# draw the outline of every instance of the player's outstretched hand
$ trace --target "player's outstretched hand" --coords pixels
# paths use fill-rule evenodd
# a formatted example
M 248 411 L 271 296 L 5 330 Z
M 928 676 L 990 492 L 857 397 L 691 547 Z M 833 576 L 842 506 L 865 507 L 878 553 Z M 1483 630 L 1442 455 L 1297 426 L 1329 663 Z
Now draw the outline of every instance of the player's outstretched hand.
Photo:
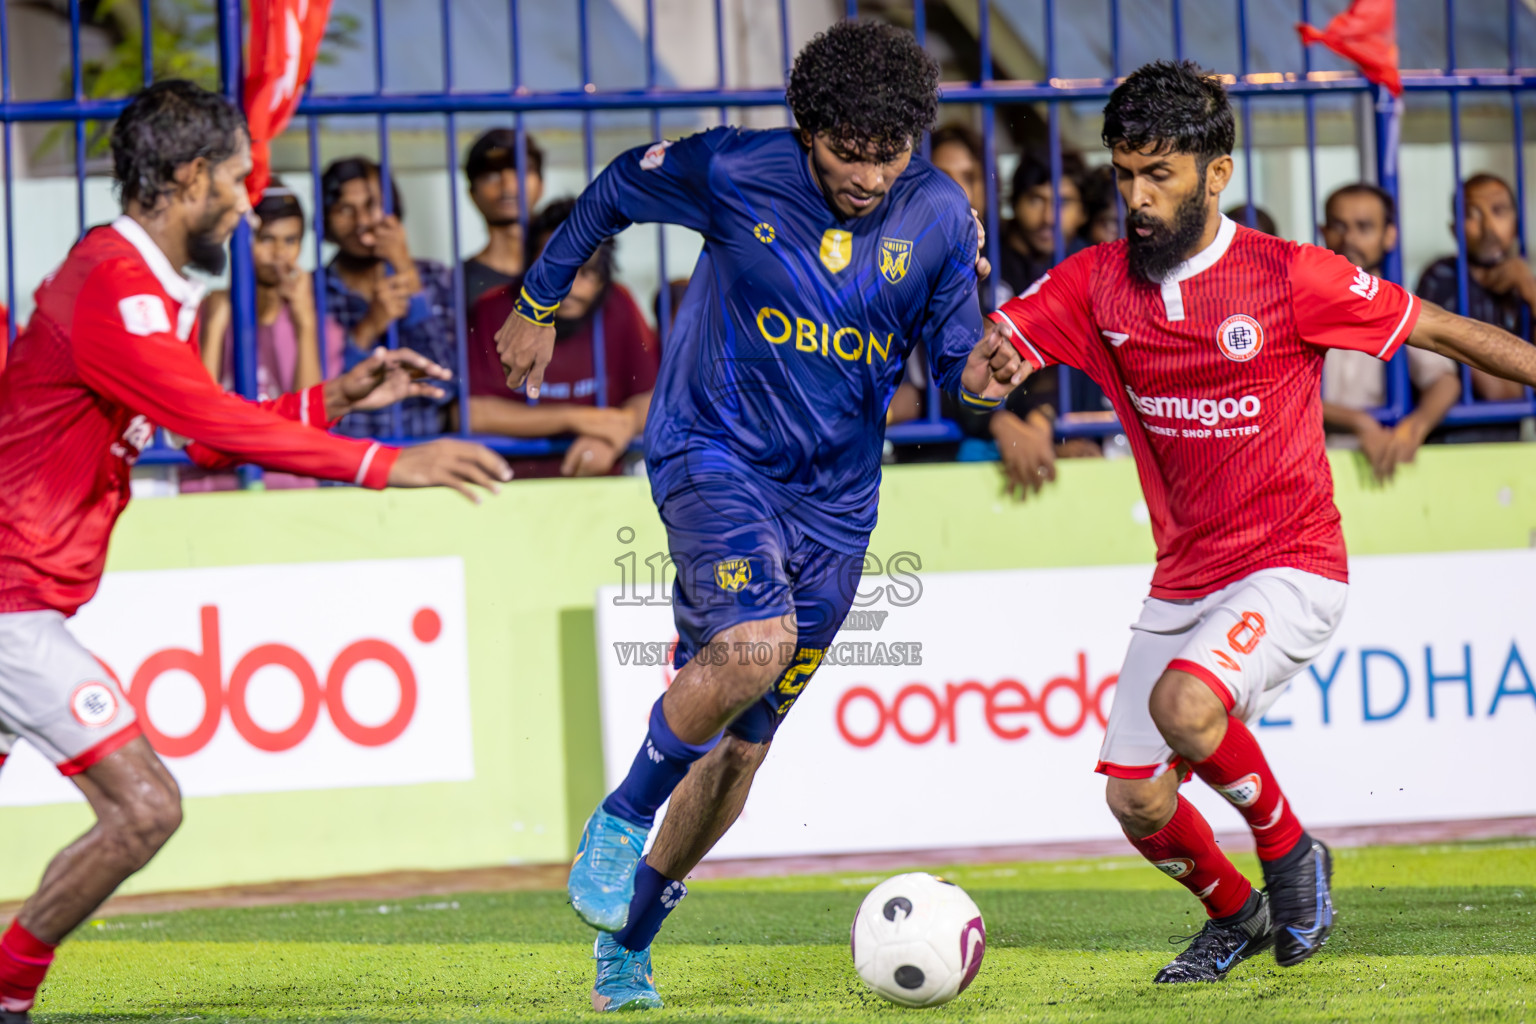
M 994 321 L 988 320 L 982 337 L 970 354 L 962 374 L 961 384 L 971 394 L 989 398 L 999 398 L 1004 396 L 1027 377 L 1032 368 L 1022 357 L 1009 339 L 1006 329 Z
M 455 439 L 441 439 L 427 443 L 402 449 L 387 478 L 390 487 L 415 488 L 440 486 L 453 488 L 477 504 L 482 500 L 476 486 L 494 494 L 499 493 L 500 484 L 511 480 L 513 472 L 502 457 L 481 444 Z
M 507 386 L 515 390 L 526 382 L 528 398 L 537 399 L 545 369 L 552 358 L 555 340 L 554 326 L 539 326 L 513 312 L 495 336 L 498 354 L 507 376 Z
M 328 418 L 333 419 L 352 411 L 376 410 L 407 398 L 422 397 L 437 399 L 445 396 L 446 392 L 431 381 L 452 379 L 450 371 L 408 347 L 392 350 L 379 346 L 365 360 L 326 384 L 326 409 Z
M 1053 426 L 1049 418 L 1035 411 L 1026 420 L 1007 410 L 998 410 L 990 421 L 991 431 L 998 447 L 1005 483 L 1005 492 L 1022 501 L 1056 478 Z

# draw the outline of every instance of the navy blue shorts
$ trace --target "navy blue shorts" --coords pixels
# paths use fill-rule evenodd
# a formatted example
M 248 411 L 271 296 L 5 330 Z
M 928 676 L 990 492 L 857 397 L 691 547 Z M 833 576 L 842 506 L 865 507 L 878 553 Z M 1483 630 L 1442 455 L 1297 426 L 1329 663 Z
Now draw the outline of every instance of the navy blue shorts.
M 719 659 L 753 658 L 758 664 L 780 666 L 777 681 L 765 696 L 728 725 L 727 731 L 749 743 L 771 740 L 780 722 L 811 678 L 852 605 L 861 576 L 864 555 L 838 551 L 805 534 L 794 522 L 774 515 L 743 477 L 714 474 L 693 479 L 686 489 L 669 495 L 660 510 L 676 572 L 672 601 L 679 638 L 673 664 L 678 669 L 697 656 Z M 721 632 L 739 623 L 783 616 L 794 625 L 798 640 L 794 650 L 729 650 L 709 643 Z

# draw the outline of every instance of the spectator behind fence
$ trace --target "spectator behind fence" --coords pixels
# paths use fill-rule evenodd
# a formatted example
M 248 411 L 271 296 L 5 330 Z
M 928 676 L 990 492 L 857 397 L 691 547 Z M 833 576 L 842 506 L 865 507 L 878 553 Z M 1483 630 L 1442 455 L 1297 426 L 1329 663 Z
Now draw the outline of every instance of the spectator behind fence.
M 1536 276 L 1519 251 L 1519 213 L 1513 188 L 1503 178 L 1482 172 L 1468 179 L 1463 186 L 1468 273 L 1466 315 L 1532 341 L 1531 312 L 1536 305 Z M 1442 258 L 1425 269 L 1418 283 L 1417 295 L 1458 313 L 1457 261 L 1454 255 Z M 1524 399 L 1525 390 L 1522 385 L 1472 370 L 1474 395 L 1488 401 L 1516 401 Z M 1452 235 L 1456 231 L 1453 204 Z
M 963 188 L 972 208 L 984 223 L 986 219 L 986 177 L 983 142 L 979 134 L 968 125 L 960 122 L 950 122 L 936 129 L 930 136 L 930 161 Z
M 1386 365 L 1369 353 L 1338 349 L 1326 352 L 1322 385 L 1324 417 L 1330 447 L 1359 448 L 1379 481 L 1390 480 L 1399 464 L 1412 461 L 1416 452 L 1460 395 L 1460 377 L 1452 360 L 1420 348 L 1406 348 L 1411 381 L 1418 392 L 1417 407 L 1390 429 L 1382 426 L 1371 411 L 1387 403 Z M 1324 245 L 1376 278 L 1382 275 L 1387 254 L 1395 249 L 1398 237 L 1393 196 L 1373 184 L 1355 183 L 1336 189 L 1325 202 Z
M 256 371 L 257 399 L 270 401 L 287 392 L 302 391 L 323 381 L 312 275 L 298 267 L 306 227 L 303 210 L 293 192 L 274 179 L 253 209 L 259 223 L 252 235 L 251 247 L 256 289 Z M 200 343 L 202 360 L 209 373 L 225 390 L 235 390 L 233 325 L 229 290 L 211 292 L 202 307 Z M 190 493 L 238 489 L 239 477 L 231 472 L 213 472 L 190 467 L 180 473 L 179 490 Z M 269 489 L 307 488 L 316 486 L 315 479 L 270 471 L 263 480 Z
M 1053 187 L 1048 154 L 1025 150 L 1011 180 L 1012 219 L 1002 225 L 1001 274 L 1004 284 L 1016 295 L 1023 292 L 1055 265 L 1056 191 Z M 1008 462 L 1011 453 L 1049 443 L 1055 417 L 1062 408 L 1059 370 L 1032 375 L 1009 395 L 1001 409 L 987 417 L 961 416 L 958 421 L 965 433 L 992 437 L 998 444 L 1002 459 Z M 1088 245 L 1079 235 L 1086 222 L 1080 185 L 1085 169 L 1080 155 L 1069 151 L 1061 153 L 1060 209 L 1061 233 L 1067 256 Z M 1108 409 L 1101 390 L 1077 370 L 1068 370 L 1072 411 L 1097 413 Z M 1058 446 L 1063 457 L 1100 455 L 1099 444 L 1089 439 L 1075 439 Z
M 480 252 L 464 261 L 463 272 L 466 308 L 472 310 L 479 296 L 523 273 L 526 243 L 522 236 L 520 213 L 524 208 L 530 221 L 543 195 L 543 152 L 531 136 L 524 135 L 526 195 L 520 200 L 516 158 L 517 132 L 506 127 L 486 131 L 474 141 L 464 162 L 470 197 L 486 223 L 488 242 Z
M 326 272 L 326 309 L 341 330 L 327 330 L 327 354 L 333 374 L 349 370 L 378 346 L 387 345 L 389 328 L 394 325 L 399 345 L 410 348 L 458 374 L 451 271 L 434 260 L 413 260 L 402 224 L 403 212 L 397 187 L 390 181 L 392 214 L 384 213 L 379 165 L 365 157 L 351 157 L 332 162 L 322 177 L 324 236 L 340 248 Z M 403 437 L 432 437 L 445 431 L 445 406 L 452 401 L 453 385 L 441 401 L 414 397 L 399 404 Z M 360 437 L 386 437 L 393 433 L 391 410 L 349 414 L 334 428 L 340 433 Z
M 658 345 L 638 305 L 624 286 L 614 282 L 613 242 L 605 241 L 583 267 L 555 313 L 556 344 L 535 404 L 528 405 L 524 391 L 508 389 L 494 336 L 514 310 L 522 282 L 517 278 L 481 297 L 472 314 L 470 338 L 470 426 L 474 432 L 520 438 L 572 437 L 565 455 L 510 460 L 516 479 L 562 476 L 594 476 L 617 473 L 628 444 L 643 431 L 659 364 Z M 573 198 L 552 202 L 530 225 L 530 264 L 576 204 Z M 598 407 L 595 323 L 601 313 L 608 408 Z
M 1056 198 L 1048 155 L 1025 150 L 1013 175 L 1010 199 L 1014 218 L 1003 223 L 999 274 L 1013 294 L 1020 294 L 1057 263 L 1055 247 Z M 1061 153 L 1060 218 L 1066 256 L 1084 248 L 1084 243 L 1077 236 L 1085 221 L 1080 185 L 1084 167 L 1080 156 L 1070 151 Z
M 1256 204 L 1252 204 L 1253 222 L 1249 224 L 1248 213 L 1250 206 L 1246 203 L 1239 203 L 1224 211 L 1224 215 L 1238 224 L 1250 227 L 1267 235 L 1280 238 L 1278 227 L 1272 215 L 1266 210 Z
M 1105 164 L 1085 172 L 1081 184 L 1081 192 L 1085 221 L 1078 236 L 1088 245 L 1107 243 L 1118 240 L 1124 232 L 1113 165 Z

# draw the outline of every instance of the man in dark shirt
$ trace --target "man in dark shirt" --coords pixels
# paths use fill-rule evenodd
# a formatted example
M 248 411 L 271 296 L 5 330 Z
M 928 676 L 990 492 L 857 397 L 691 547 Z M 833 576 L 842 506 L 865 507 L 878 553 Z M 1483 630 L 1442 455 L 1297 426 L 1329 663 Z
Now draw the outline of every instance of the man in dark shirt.
M 521 438 L 570 437 L 572 443 L 564 455 L 509 460 L 516 479 L 615 474 L 631 441 L 643 431 L 660 360 L 656 338 L 631 294 L 613 279 L 613 246 L 605 242 L 583 268 L 555 314 L 556 344 L 535 404 L 529 404 L 524 391 L 507 388 L 494 335 L 514 310 L 521 287 L 521 277 L 489 291 L 475 305 L 470 322 L 469 348 L 470 424 L 473 432 Z M 530 224 L 531 262 L 574 207 L 574 199 L 553 202 Z M 604 373 L 599 377 L 596 354 L 601 333 Z M 599 393 L 605 391 L 606 407 L 599 407 Z
M 505 284 L 523 272 L 526 243 L 522 235 L 521 218 L 524 214 L 531 220 L 544 192 L 543 173 L 544 154 L 532 137 L 524 134 L 524 168 L 526 196 L 520 195 L 517 165 L 517 138 L 514 129 L 499 128 L 489 130 L 477 138 L 467 155 L 465 169 L 471 198 L 486 224 L 488 239 L 485 248 L 463 262 L 465 306 L 472 311 L 477 300 L 493 288 Z
M 1459 306 L 1457 260 L 1453 254 L 1436 261 L 1423 271 L 1416 290 L 1419 297 L 1479 321 L 1491 324 L 1532 341 L 1531 311 L 1536 305 L 1536 276 L 1519 251 L 1517 202 L 1510 184 L 1493 174 L 1481 173 L 1469 178 L 1463 186 L 1468 273 L 1465 310 Z M 1518 401 L 1526 397 L 1523 385 L 1472 370 L 1474 395 L 1489 401 Z M 1450 226 L 1454 237 L 1454 219 Z

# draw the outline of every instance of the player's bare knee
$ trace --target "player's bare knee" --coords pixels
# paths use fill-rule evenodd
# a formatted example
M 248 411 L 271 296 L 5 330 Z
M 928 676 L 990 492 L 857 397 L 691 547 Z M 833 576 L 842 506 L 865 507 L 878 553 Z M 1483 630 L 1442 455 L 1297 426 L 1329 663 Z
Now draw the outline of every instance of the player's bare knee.
M 796 647 L 797 635 L 792 617 L 783 617 L 742 623 L 724 632 L 711 643 L 725 644 L 720 653 L 726 664 L 721 667 L 720 676 L 732 703 L 747 704 L 765 695 L 783 673 Z
M 1208 736 L 1221 728 L 1226 718 L 1226 707 L 1205 682 L 1186 672 L 1171 670 L 1164 673 L 1152 691 L 1149 704 L 1152 719 L 1165 739 L 1174 750 L 1187 756 L 1192 747 L 1203 747 Z
M 1121 827 L 1129 834 L 1138 838 L 1150 835 L 1162 828 L 1172 816 L 1177 797 L 1176 789 L 1171 793 L 1162 779 L 1131 779 L 1109 778 L 1106 788 L 1106 801 Z

